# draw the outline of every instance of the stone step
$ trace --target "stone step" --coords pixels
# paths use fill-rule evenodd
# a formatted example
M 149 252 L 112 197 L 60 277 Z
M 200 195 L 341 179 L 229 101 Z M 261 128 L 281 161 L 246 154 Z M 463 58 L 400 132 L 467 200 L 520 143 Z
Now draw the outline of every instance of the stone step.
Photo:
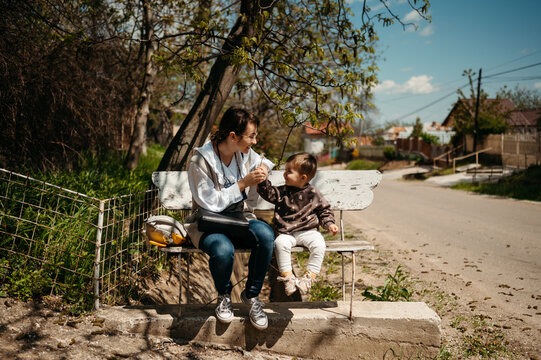
M 269 318 L 269 328 L 260 332 L 250 324 L 248 317 L 248 307 L 243 304 L 233 304 L 236 317 L 229 325 L 219 323 L 214 316 L 214 303 L 208 306 L 193 304 L 182 306 L 182 318 L 178 322 L 175 316 L 179 305 L 171 305 L 148 307 L 105 307 L 96 314 L 104 319 L 107 330 L 165 336 L 199 343 L 251 350 L 269 351 L 275 353 L 312 359 L 364 359 L 385 358 L 394 354 L 400 358 L 434 358 L 439 352 L 441 341 L 440 317 L 423 302 L 354 302 L 352 320 L 349 319 L 349 302 L 335 302 L 269 303 L 264 306 Z

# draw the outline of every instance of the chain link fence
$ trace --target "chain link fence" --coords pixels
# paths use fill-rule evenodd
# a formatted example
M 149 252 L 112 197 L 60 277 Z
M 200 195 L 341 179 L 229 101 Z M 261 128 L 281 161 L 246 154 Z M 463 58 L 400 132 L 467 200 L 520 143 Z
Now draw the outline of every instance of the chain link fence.
M 62 296 L 67 302 L 91 304 L 97 309 L 100 303 L 113 304 L 122 303 L 133 294 L 144 277 L 151 274 L 156 267 L 165 261 L 165 255 L 145 243 L 141 233 L 143 221 L 149 216 L 165 213 L 156 200 L 158 191 L 155 187 L 143 192 L 106 199 L 98 199 L 0 168 L 0 281 L 3 291 L 8 290 L 10 294 L 26 297 L 49 294 Z

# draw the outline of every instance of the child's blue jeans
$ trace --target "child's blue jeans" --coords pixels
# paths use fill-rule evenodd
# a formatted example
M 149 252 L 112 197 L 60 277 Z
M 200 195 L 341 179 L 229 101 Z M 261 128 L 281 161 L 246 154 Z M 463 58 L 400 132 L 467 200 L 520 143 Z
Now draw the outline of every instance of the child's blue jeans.
M 216 289 L 219 294 L 230 294 L 232 290 L 231 276 L 233 269 L 235 247 L 252 249 L 248 265 L 248 276 L 245 289 L 247 298 L 251 298 L 259 295 L 267 272 L 271 261 L 274 244 L 274 233 L 271 227 L 265 222 L 258 220 L 250 220 L 249 227 L 252 232 L 255 236 L 255 240 L 237 239 L 231 239 L 224 234 L 218 233 L 204 234 L 199 243 L 199 248 L 204 252 L 209 255 L 209 266 L 214 282 Z

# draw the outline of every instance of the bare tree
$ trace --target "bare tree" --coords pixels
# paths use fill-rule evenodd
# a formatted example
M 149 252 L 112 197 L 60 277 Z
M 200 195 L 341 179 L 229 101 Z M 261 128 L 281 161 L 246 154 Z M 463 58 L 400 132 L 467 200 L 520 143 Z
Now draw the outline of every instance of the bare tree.
M 143 26 L 141 32 L 141 37 L 145 52 L 144 63 L 145 70 L 141 89 L 141 93 L 137 108 L 133 131 L 130 144 L 125 162 L 125 167 L 132 171 L 137 165 L 141 153 L 145 145 L 146 136 L 147 121 L 150 110 L 150 106 L 153 90 L 153 85 L 157 70 L 153 59 L 154 51 L 154 30 L 152 10 L 151 4 L 149 0 L 142 0 L 143 14 Z

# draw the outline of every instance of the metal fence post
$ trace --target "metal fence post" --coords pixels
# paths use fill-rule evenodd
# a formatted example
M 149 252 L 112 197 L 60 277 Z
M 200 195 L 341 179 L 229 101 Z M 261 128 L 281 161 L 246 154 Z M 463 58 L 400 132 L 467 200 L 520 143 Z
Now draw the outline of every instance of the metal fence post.
M 99 310 L 100 288 L 100 266 L 101 248 L 103 227 L 105 202 L 104 200 L 100 200 L 99 205 L 99 209 L 97 229 L 96 236 L 96 248 L 95 252 L 94 273 L 94 293 L 95 301 L 94 306 L 95 310 Z

